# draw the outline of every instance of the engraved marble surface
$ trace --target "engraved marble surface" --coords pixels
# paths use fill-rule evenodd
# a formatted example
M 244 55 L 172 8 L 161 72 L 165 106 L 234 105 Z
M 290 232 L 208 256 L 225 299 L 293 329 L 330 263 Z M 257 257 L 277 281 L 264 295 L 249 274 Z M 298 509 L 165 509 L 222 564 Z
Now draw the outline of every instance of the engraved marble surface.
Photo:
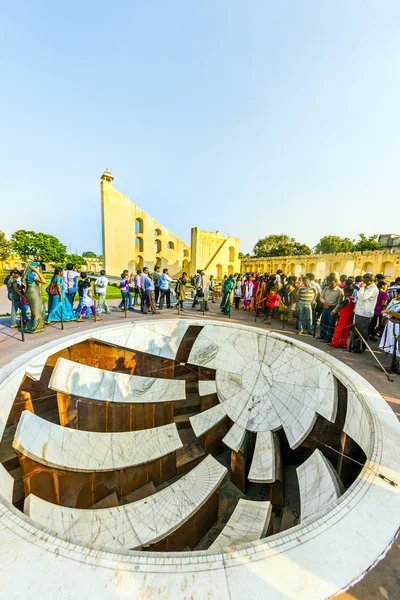
M 215 381 L 200 380 L 198 383 L 199 391 L 199 395 L 202 396 L 215 393 L 217 392 L 216 383 Z
M 219 404 L 209 409 L 204 411 L 203 411 L 189 418 L 193 430 L 198 438 L 205 433 L 217 424 L 224 418 L 226 417 L 226 413 L 224 407 L 220 404 Z
M 181 526 L 202 506 L 222 482 L 227 470 L 211 456 L 207 456 L 202 462 L 174 483 L 149 497 L 129 504 L 111 508 L 82 510 L 63 507 L 43 500 L 31 494 L 25 499 L 24 512 L 33 519 L 56 533 L 65 540 L 77 540 L 86 546 L 96 549 L 130 549 L 139 548 L 160 541 Z
M 82 431 L 60 426 L 45 420 L 25 409 L 22 414 L 14 437 L 13 448 L 21 453 L 42 464 L 56 468 L 72 471 L 108 471 L 143 464 L 162 457 L 182 447 L 182 443 L 174 423 L 155 428 L 129 432 L 107 433 Z
M 255 483 L 271 483 L 275 481 L 275 453 L 273 433 L 269 431 L 265 432 L 258 432 L 257 434 L 253 457 L 248 476 L 248 480 Z
M 118 328 L 111 328 L 107 331 L 93 333 L 91 337 L 94 339 L 116 345 L 166 358 L 175 359 L 178 348 L 187 330 L 188 326 L 187 321 L 170 320 L 163 320 L 158 322 L 149 322 L 138 324 L 134 324 L 130 327 Z
M 243 499 L 239 499 L 238 503 L 235 509 L 227 523 L 219 535 L 209 549 L 214 550 L 230 547 L 260 539 L 265 537 L 268 527 L 272 512 L 272 504 L 268 501 L 252 501 Z
M 229 327 L 207 324 L 201 331 L 192 348 L 189 359 L 190 363 L 216 369 L 216 384 L 218 396 L 229 418 L 242 428 L 255 432 L 264 432 L 278 430 L 282 425 L 291 447 L 295 448 L 301 444 L 313 427 L 318 413 L 331 421 L 335 419 L 337 408 L 337 399 L 331 368 L 312 353 L 306 352 L 287 342 L 272 336 L 265 332 L 254 332 L 233 326 Z
M 0 495 L 4 498 L 10 503 L 12 503 L 13 497 L 14 479 L 5 468 L 1 463 L 0 466 Z
M 316 449 L 308 459 L 296 469 L 299 483 L 301 507 L 301 512 L 300 517 L 302 521 L 316 515 L 321 509 L 325 508 L 331 503 L 339 498 L 341 494 L 336 476 L 331 465 L 319 449 Z
M 362 576 L 390 547 L 400 522 L 400 487 L 394 488 L 378 477 L 380 472 L 397 481 L 400 470 L 398 447 L 400 425 L 396 416 L 379 393 L 360 375 L 337 359 L 296 339 L 291 340 L 277 333 L 267 332 L 268 336 L 314 357 L 328 367 L 347 389 L 355 392 L 356 409 L 365 414 L 368 430 L 367 463 L 354 484 L 329 508 L 291 529 L 228 551 L 180 552 L 166 553 L 92 550 L 74 542 L 66 542 L 10 505 L 0 497 L 0 555 L 3 567 L 2 594 L 9 600 L 18 600 L 28 594 L 33 597 L 62 600 L 84 597 L 108 600 L 120 600 L 122 596 L 140 600 L 145 596 L 162 600 L 181 600 L 183 591 L 197 600 L 209 600 L 209 596 L 223 600 L 239 600 L 256 598 L 310 600 L 310 589 L 314 600 L 323 600 L 334 595 Z M 0 369 L 0 426 L 6 422 L 16 392 L 30 362 L 40 355 L 50 355 L 66 347 L 92 337 L 93 330 L 83 330 L 46 343 L 41 336 L 39 347 L 25 354 L 21 344 L 21 355 Z M 135 327 L 130 322 L 119 325 L 99 326 L 98 333 Z M 260 334 L 260 328 L 234 324 L 238 330 Z M 185 324 L 204 324 L 204 320 L 186 319 Z M 207 324 L 221 326 L 220 322 L 207 320 Z M 227 322 L 223 327 L 226 331 L 234 325 Z
M 59 358 L 53 371 L 49 384 L 50 388 L 57 391 L 90 399 L 116 402 L 139 403 L 150 403 L 174 401 L 186 398 L 185 381 L 137 376 L 100 369 L 71 361 L 63 358 Z

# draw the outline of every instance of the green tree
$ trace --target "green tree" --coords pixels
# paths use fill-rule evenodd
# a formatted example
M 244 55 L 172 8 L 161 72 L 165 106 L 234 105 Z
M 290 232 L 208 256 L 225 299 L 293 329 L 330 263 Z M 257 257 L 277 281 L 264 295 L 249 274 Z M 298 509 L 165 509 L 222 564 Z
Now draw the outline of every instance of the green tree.
M 43 262 L 52 262 L 59 263 L 65 260 L 66 252 L 66 248 L 55 236 L 39 232 L 35 232 L 30 230 L 17 230 L 12 234 L 11 241 L 12 250 L 24 259 L 27 259 L 39 256 Z
M 80 266 L 85 265 L 87 264 L 85 259 L 83 258 L 83 254 L 82 256 L 74 253 L 70 254 L 65 255 L 65 263 L 70 263 L 75 264 L 80 267 Z
M 311 249 L 307 246 L 298 242 L 294 239 L 285 234 L 272 234 L 259 240 L 255 245 L 253 249 L 253 254 L 256 258 L 272 256 L 282 256 L 306 254 L 311 254 Z
M 362 233 L 358 234 L 359 240 L 356 241 L 354 248 L 355 251 L 371 251 L 380 250 L 381 246 L 377 238 L 379 237 L 376 235 L 372 235 L 368 237 L 365 234 Z
M 99 255 L 91 251 L 85 251 L 82 253 L 82 257 L 87 258 L 98 258 Z
M 354 241 L 348 238 L 342 238 L 339 236 L 332 235 L 328 235 L 321 238 L 317 245 L 316 245 L 313 252 L 320 254 L 336 253 L 341 252 L 350 252 L 354 251 Z
M 243 259 L 244 258 L 244 254 L 241 252 L 238 253 L 238 258 L 241 259 Z
M 11 245 L 10 241 L 6 238 L 4 231 L 0 231 L 0 259 L 3 260 L 7 259 L 9 255 L 11 252 Z

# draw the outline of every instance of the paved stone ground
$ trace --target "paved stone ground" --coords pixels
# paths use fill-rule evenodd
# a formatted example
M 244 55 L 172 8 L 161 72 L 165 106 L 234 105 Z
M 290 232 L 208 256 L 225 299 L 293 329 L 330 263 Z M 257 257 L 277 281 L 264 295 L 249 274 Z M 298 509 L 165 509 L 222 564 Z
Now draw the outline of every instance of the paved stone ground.
M 36 335 L 26 335 L 25 343 L 21 341 L 21 332 L 17 329 L 9 329 L 9 317 L 0 318 L 0 367 L 22 353 L 47 342 L 86 329 L 90 330 L 102 325 L 125 322 L 125 314 L 113 310 L 111 314 L 103 316 L 103 320 L 98 324 L 91 319 L 81 323 L 73 322 L 65 323 L 64 331 L 61 331 L 60 323 L 47 326 L 44 332 Z M 342 600 L 398 600 L 400 596 L 400 537 L 398 536 L 386 556 L 371 569 L 360 582 L 356 584 L 347 592 L 336 597 Z M 301 341 L 323 349 L 354 369 L 368 380 L 383 396 L 400 419 L 400 375 L 393 375 L 394 382 L 390 382 L 380 369 L 370 352 L 360 355 L 354 355 L 345 351 L 333 349 L 308 335 L 302 335 Z M 268 327 L 262 323 L 262 316 L 255 321 L 255 313 L 247 313 L 242 309 L 236 310 L 232 307 L 230 322 L 250 325 L 278 332 L 290 338 L 296 337 L 294 321 L 290 322 L 283 331 L 280 321 L 275 321 Z M 179 315 L 180 319 L 202 318 L 206 322 L 212 319 L 229 320 L 219 309 L 219 303 L 210 304 L 210 311 L 204 315 L 191 307 L 191 302 L 187 301 L 185 305 L 185 311 Z M 164 309 L 159 316 L 145 315 L 137 309 L 128 312 L 127 320 L 138 322 L 154 319 L 174 318 L 178 316 L 177 309 Z M 377 355 L 386 367 L 390 364 L 390 357 L 378 351 Z M 109 301 L 109 306 L 116 306 L 119 301 Z M 377 344 L 372 344 L 373 349 L 377 351 Z M 309 599 L 312 600 L 312 592 Z

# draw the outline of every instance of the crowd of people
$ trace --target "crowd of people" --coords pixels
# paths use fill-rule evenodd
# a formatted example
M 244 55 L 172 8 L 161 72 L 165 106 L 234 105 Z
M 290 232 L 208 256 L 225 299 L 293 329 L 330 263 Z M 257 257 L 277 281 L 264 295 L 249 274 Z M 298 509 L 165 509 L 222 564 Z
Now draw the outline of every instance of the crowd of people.
M 185 312 L 184 302 L 187 297 L 187 285 L 192 288 L 191 306 L 199 311 L 210 312 L 209 302 L 216 303 L 216 297 L 220 294 L 220 310 L 226 315 L 230 315 L 232 307 L 236 310 L 254 311 L 258 315 L 262 315 L 265 323 L 270 326 L 273 320 L 279 320 L 283 326 L 291 319 L 295 319 L 298 335 L 310 334 L 316 337 L 317 325 L 320 341 L 336 348 L 348 349 L 356 353 L 365 352 L 367 340 L 378 342 L 384 352 L 400 354 L 399 330 L 400 326 L 400 277 L 390 279 L 381 274 L 366 273 L 353 277 L 332 273 L 323 280 L 317 280 L 312 272 L 298 278 L 293 275 L 286 276 L 281 270 L 271 274 L 248 273 L 225 276 L 221 282 L 217 282 L 213 275 L 208 276 L 204 270 L 198 270 L 196 274 L 189 278 L 186 272 L 174 280 L 167 269 L 143 267 L 134 274 L 124 269 L 119 280 L 121 299 L 117 311 L 139 310 L 145 314 L 159 315 L 164 309 L 176 308 Z M 40 315 L 49 323 L 75 320 L 82 323 L 84 317 L 92 315 L 95 321 L 101 321 L 101 314 L 111 313 L 106 298 L 109 281 L 103 269 L 94 281 L 84 272 L 80 272 L 74 264 L 67 264 L 65 269 L 56 268 L 46 291 L 48 295 L 47 317 L 37 304 L 37 298 L 32 304 L 28 297 L 34 283 L 46 283 L 37 263 L 32 262 L 24 272 L 14 269 L 5 280 L 11 305 L 11 327 L 17 327 L 16 316 L 19 310 L 21 319 L 27 329 L 39 330 Z M 28 306 L 31 310 L 31 320 L 28 319 Z M 172 304 L 172 291 L 176 293 Z
M 250 273 L 230 275 L 223 280 L 221 310 L 227 314 L 233 304 L 237 310 L 243 300 L 244 311 L 254 310 L 258 314 L 263 313 L 266 324 L 271 325 L 274 318 L 286 323 L 291 316 L 296 319 L 297 335 L 309 334 L 315 336 L 319 324 L 319 339 L 331 347 L 348 349 L 355 353 L 365 352 L 368 341 L 380 341 L 379 346 L 384 352 L 400 354 L 399 338 L 400 320 L 400 277 L 388 281 L 384 275 L 368 273 L 354 277 L 348 277 L 343 274 L 338 278 L 336 273 L 332 273 L 323 280 L 317 280 L 312 272 L 298 278 L 294 275 L 287 276 L 279 269 L 276 274 L 265 274 Z M 352 332 L 350 346 L 348 347 L 349 332 Z

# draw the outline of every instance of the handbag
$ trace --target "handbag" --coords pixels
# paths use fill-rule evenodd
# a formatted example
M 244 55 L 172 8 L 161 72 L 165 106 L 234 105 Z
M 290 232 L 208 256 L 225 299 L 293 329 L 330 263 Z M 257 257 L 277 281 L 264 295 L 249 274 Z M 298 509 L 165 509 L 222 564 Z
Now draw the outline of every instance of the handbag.
M 54 277 L 46 288 L 46 293 L 47 291 L 48 295 L 53 296 L 58 295 L 58 292 L 57 287 L 54 283 Z
M 201 298 L 204 297 L 204 292 L 203 288 L 199 287 L 196 291 L 197 297 Z

